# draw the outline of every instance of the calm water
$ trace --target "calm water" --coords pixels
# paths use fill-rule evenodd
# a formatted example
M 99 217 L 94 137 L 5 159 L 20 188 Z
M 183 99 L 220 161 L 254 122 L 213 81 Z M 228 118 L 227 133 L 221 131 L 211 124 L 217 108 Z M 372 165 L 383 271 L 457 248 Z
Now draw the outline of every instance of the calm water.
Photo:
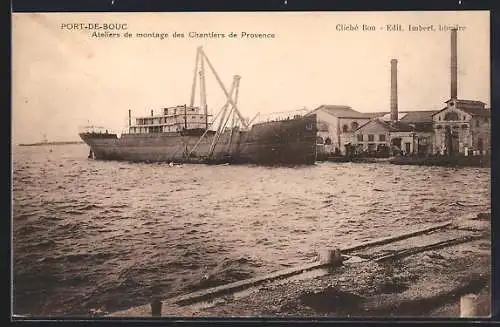
M 13 249 L 14 313 L 21 314 L 54 315 L 88 314 L 89 309 L 104 306 L 108 312 L 147 303 L 153 293 L 165 297 L 216 284 L 246 278 L 314 260 L 318 249 L 346 245 L 407 230 L 419 224 L 443 221 L 455 216 L 478 210 L 478 208 L 460 205 L 456 201 L 490 206 L 490 169 L 455 169 L 432 167 L 395 166 L 386 164 L 324 163 L 309 167 L 289 168 L 270 168 L 251 166 L 218 166 L 188 165 L 173 167 L 163 164 L 136 164 L 87 160 L 88 148 L 84 145 L 66 145 L 62 146 L 14 147 L 13 182 Z

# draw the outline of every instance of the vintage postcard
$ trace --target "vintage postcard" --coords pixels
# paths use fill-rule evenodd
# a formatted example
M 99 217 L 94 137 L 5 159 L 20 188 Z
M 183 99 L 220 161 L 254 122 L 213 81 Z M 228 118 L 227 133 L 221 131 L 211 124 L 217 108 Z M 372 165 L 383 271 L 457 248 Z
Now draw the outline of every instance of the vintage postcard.
M 491 200 L 490 15 L 488 11 L 404 12 L 241 12 L 129 13 L 12 13 L 12 151 L 13 155 L 12 270 L 12 317 L 221 317 L 490 317 L 491 259 Z

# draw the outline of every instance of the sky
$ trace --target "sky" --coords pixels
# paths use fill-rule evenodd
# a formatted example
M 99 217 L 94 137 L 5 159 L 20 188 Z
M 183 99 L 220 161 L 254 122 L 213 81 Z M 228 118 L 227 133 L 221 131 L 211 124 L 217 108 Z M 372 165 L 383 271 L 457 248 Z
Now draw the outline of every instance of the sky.
M 439 110 L 450 97 L 450 31 L 439 31 L 439 25 L 458 25 L 464 28 L 458 32 L 458 98 L 490 102 L 490 41 L 489 11 L 445 12 L 340 12 L 168 13 L 13 13 L 12 18 L 12 139 L 15 144 L 41 141 L 45 134 L 50 141 L 78 140 L 79 127 L 90 124 L 103 126 L 121 134 L 127 126 L 129 108 L 134 116 L 149 115 L 150 110 L 189 103 L 195 63 L 196 48 L 201 45 L 228 90 L 235 74 L 241 75 L 238 108 L 245 117 L 306 108 L 311 110 L 323 104 L 347 105 L 361 112 L 390 111 L 390 59 L 398 59 L 398 105 L 400 110 Z M 205 64 L 208 110 L 215 115 L 225 103 L 226 97 Z M 126 24 L 126 30 L 116 31 L 122 34 L 119 38 L 93 37 L 90 29 L 68 29 L 71 24 L 88 26 L 92 24 Z M 225 38 L 189 38 L 188 32 L 227 34 Z M 274 34 L 275 38 L 257 39 L 241 38 L 241 32 Z M 168 38 L 140 38 L 135 33 L 169 33 Z M 410 24 L 415 27 L 434 25 L 434 31 L 408 31 Z M 404 31 L 387 31 L 386 24 L 401 24 Z M 375 26 L 375 31 L 362 31 L 362 24 Z M 338 30 L 339 26 L 358 26 L 358 30 Z M 173 32 L 184 33 L 185 38 L 173 38 Z M 132 33 L 133 38 L 124 38 L 124 32 Z M 226 37 L 231 32 L 237 33 L 237 38 Z

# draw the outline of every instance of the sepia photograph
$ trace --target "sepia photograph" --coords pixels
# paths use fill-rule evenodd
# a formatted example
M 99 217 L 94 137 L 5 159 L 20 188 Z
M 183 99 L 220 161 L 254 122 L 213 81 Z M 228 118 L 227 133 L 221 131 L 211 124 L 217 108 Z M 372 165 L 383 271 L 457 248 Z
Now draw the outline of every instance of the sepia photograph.
M 195 317 L 312 318 L 487 318 L 491 316 L 491 154 L 490 11 L 354 11 L 350 12 L 273 12 L 13 13 L 11 44 L 12 107 L 11 157 L 12 163 L 12 240 L 11 283 L 12 319 L 146 317 L 156 318 Z

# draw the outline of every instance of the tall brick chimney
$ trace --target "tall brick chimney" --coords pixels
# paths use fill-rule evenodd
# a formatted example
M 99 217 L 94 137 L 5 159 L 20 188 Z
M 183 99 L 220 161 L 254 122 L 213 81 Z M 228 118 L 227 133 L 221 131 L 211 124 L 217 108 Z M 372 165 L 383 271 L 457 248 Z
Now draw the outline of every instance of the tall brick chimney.
M 390 112 L 391 121 L 397 121 L 398 119 L 398 104 L 397 83 L 397 60 L 392 58 L 391 63 L 391 85 L 390 104 L 391 114 Z
M 451 56 L 450 61 L 451 65 L 451 79 L 450 83 L 451 91 L 451 99 L 457 99 L 457 29 L 452 29 L 451 32 Z

